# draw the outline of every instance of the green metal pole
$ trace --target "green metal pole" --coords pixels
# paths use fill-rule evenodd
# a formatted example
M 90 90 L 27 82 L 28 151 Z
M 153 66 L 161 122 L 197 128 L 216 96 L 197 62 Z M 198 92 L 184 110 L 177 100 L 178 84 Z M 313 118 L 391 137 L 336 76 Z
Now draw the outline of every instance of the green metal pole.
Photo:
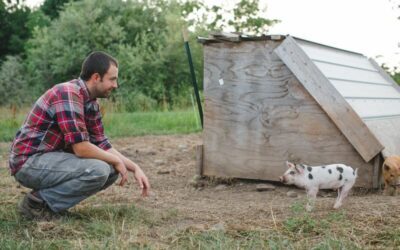
M 191 75 L 192 83 L 194 90 L 194 91 L 196 98 L 201 123 L 202 129 L 203 127 L 203 114 L 201 102 L 198 88 L 194 70 L 191 53 L 188 40 L 188 34 L 186 29 L 184 29 L 183 32 L 184 44 L 188 58 L 189 66 Z

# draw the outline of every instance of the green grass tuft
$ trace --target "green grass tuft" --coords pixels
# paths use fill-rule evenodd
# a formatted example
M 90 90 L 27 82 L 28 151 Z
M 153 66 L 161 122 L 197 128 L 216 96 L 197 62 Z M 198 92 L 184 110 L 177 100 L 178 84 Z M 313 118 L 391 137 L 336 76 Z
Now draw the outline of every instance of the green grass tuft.
M 115 113 L 105 114 L 104 119 L 104 125 L 107 135 L 111 137 L 136 136 L 154 134 L 152 135 L 169 134 L 186 134 L 200 131 L 200 125 L 196 123 L 195 116 L 192 111 L 171 111 L 169 112 L 157 112 L 135 113 Z

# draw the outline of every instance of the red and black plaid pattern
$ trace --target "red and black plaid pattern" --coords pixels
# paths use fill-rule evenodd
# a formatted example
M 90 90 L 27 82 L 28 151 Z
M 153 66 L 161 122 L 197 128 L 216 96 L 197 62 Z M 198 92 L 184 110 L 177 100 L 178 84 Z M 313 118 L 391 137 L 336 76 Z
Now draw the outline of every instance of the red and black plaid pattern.
M 105 135 L 98 103 L 96 99 L 90 99 L 88 90 L 86 84 L 80 79 L 76 79 L 69 82 L 58 84 L 50 89 L 37 100 L 22 126 L 17 133 L 11 147 L 9 162 L 12 176 L 19 170 L 28 158 L 28 157 L 37 153 L 42 153 L 60 150 L 70 150 L 71 144 L 86 141 L 90 142 L 105 150 L 111 149 L 111 145 Z

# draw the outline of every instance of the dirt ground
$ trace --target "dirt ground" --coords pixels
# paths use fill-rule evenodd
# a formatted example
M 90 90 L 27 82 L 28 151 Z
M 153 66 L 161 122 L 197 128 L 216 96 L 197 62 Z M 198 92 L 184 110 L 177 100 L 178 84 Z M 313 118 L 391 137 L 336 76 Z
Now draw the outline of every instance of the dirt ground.
M 175 224 L 163 230 L 183 230 L 190 228 L 205 230 L 215 227 L 238 230 L 266 229 L 276 227 L 284 220 L 291 216 L 291 207 L 296 201 L 301 202 L 306 198 L 303 190 L 292 187 L 278 185 L 275 190 L 258 192 L 256 188 L 261 182 L 241 180 L 229 180 L 225 181 L 209 179 L 198 182 L 193 181 L 196 171 L 196 159 L 195 146 L 201 144 L 201 134 L 192 134 L 190 135 L 156 136 L 149 136 L 119 139 L 113 142 L 115 147 L 139 164 L 149 177 L 152 186 L 151 197 L 144 199 L 139 198 L 139 192 L 132 180 L 128 186 L 123 188 L 115 186 L 110 190 L 103 193 L 104 196 L 110 196 L 118 202 L 133 202 L 143 208 L 158 211 L 176 210 L 178 214 Z M 374 230 L 374 224 L 370 222 L 380 218 L 393 215 L 399 223 L 400 207 L 400 197 L 382 196 L 379 191 L 353 190 L 341 209 L 350 217 Z M 322 217 L 333 211 L 332 207 L 336 196 L 336 192 L 320 192 L 313 214 L 317 213 Z M 291 197 L 288 192 L 297 194 L 297 197 Z
M 154 136 L 133 137 L 111 140 L 114 146 L 141 166 L 149 178 L 152 186 L 150 197 L 144 199 L 140 197 L 140 192 L 131 176 L 130 182 L 124 187 L 114 186 L 98 194 L 100 200 L 116 203 L 133 203 L 140 207 L 155 213 L 169 211 L 176 211 L 177 215 L 168 226 L 154 227 L 154 237 L 162 237 L 172 230 L 185 230 L 189 228 L 197 230 L 207 230 L 220 227 L 225 230 L 260 230 L 278 228 L 284 220 L 291 216 L 291 207 L 295 202 L 304 200 L 305 194 L 303 190 L 285 186 L 276 186 L 275 190 L 259 192 L 255 189 L 261 182 L 241 180 L 231 180 L 223 181 L 210 179 L 193 182 L 193 178 L 196 174 L 196 161 L 195 146 L 201 143 L 201 134 L 184 135 Z M 341 209 L 358 225 L 368 232 L 370 227 L 371 232 L 375 230 L 375 225 L 380 223 L 383 217 L 392 216 L 394 225 L 400 223 L 400 197 L 384 196 L 377 191 L 353 190 Z M 337 194 L 333 192 L 322 192 L 318 198 L 313 213 L 322 217 L 332 212 L 332 207 Z M 294 192 L 298 197 L 288 196 L 288 191 Z

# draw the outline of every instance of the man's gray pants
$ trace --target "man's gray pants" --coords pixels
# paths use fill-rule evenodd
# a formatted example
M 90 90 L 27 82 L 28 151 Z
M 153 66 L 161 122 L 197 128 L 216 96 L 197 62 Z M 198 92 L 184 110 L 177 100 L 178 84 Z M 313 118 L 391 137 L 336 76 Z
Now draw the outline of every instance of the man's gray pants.
M 107 163 L 103 161 L 95 159 L 88 159 L 80 158 L 73 154 L 64 152 L 51 152 L 42 154 L 36 154 L 28 158 L 22 167 L 15 175 L 15 179 L 24 186 L 38 192 L 41 197 L 45 201 L 52 211 L 57 212 L 64 211 L 74 206 L 83 200 L 96 193 L 108 187 L 118 179 L 118 173 Z

